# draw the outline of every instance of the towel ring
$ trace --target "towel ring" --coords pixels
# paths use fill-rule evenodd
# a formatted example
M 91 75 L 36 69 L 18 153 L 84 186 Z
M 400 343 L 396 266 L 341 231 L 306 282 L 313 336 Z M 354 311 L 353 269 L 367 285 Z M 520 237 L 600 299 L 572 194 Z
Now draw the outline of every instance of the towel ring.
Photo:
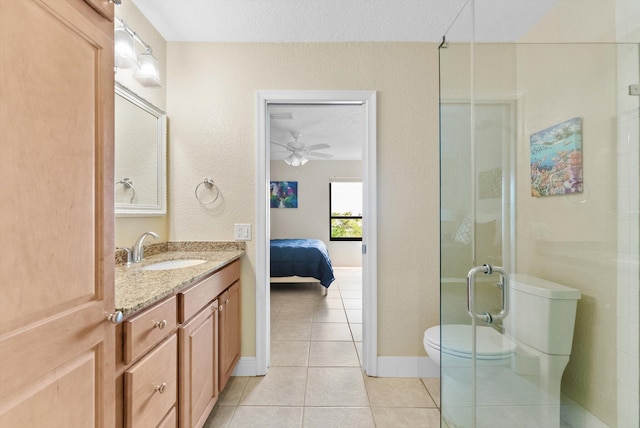
M 203 182 L 199 183 L 196 187 L 194 192 L 197 200 L 202 204 L 208 205 L 214 203 L 219 197 L 220 193 L 219 189 L 215 184 L 213 178 L 205 178 Z M 198 196 L 198 189 L 203 185 L 208 189 L 214 189 L 216 193 L 214 198 L 211 201 L 205 202 Z
M 122 184 L 126 189 L 130 189 L 132 192 L 131 199 L 130 197 L 129 203 L 133 203 L 133 202 L 135 198 L 135 190 L 133 182 L 134 181 L 130 178 L 126 177 L 115 183 L 116 184 Z

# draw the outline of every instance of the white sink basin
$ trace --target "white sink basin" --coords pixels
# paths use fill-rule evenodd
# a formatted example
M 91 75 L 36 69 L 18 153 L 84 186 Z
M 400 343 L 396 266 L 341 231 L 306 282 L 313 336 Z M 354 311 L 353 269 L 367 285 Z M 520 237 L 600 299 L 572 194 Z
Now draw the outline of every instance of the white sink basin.
M 206 262 L 206 260 L 196 259 L 181 259 L 179 260 L 170 260 L 156 263 L 143 267 L 142 270 L 166 270 L 183 268 L 198 265 Z

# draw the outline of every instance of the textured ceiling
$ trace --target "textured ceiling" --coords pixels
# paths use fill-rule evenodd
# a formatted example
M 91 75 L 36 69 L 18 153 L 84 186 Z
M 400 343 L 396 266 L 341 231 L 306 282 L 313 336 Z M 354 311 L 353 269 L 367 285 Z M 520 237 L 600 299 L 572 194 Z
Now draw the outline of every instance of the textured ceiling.
M 133 0 L 133 2 L 157 29 L 167 41 L 214 42 L 333 42 L 356 41 L 441 41 L 444 34 L 453 39 L 468 38 L 471 27 L 469 18 L 473 9 L 476 17 L 475 28 L 477 41 L 515 41 L 544 15 L 559 0 L 476 0 L 474 10 L 468 0 Z
M 300 132 L 298 142 L 307 146 L 318 144 L 329 144 L 329 148 L 317 150 L 317 152 L 332 155 L 331 160 L 361 160 L 366 128 L 365 106 L 361 105 L 326 105 L 276 105 L 270 107 L 270 131 L 271 141 L 284 144 L 294 141 L 292 131 Z M 283 159 L 291 153 L 277 145 L 272 144 L 270 148 L 270 159 Z M 310 156 L 311 159 L 323 160 L 321 159 Z

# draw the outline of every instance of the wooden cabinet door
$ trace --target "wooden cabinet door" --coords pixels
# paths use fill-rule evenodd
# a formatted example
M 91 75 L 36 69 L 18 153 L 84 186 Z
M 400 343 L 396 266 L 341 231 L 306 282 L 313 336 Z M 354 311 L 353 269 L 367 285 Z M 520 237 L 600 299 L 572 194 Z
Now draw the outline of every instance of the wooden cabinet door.
M 237 281 L 219 297 L 220 305 L 220 356 L 219 391 L 223 390 L 231 375 L 240 357 L 241 347 L 241 333 L 240 286 L 240 282 Z
M 0 5 L 0 402 L 0 427 L 114 427 L 114 326 L 105 320 L 114 307 L 113 177 L 113 24 L 82 0 L 1 0 Z
M 180 424 L 181 428 L 202 427 L 216 402 L 218 397 L 218 300 L 215 300 L 185 324 L 179 328 L 180 350 L 180 412 Z

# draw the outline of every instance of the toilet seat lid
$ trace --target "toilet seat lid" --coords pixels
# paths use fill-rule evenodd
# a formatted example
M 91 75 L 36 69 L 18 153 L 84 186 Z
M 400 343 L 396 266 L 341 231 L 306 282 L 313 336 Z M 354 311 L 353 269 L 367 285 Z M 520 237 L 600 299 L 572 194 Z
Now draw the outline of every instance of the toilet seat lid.
M 472 351 L 472 329 L 471 325 L 449 324 L 451 325 L 435 326 L 426 330 L 424 336 L 424 340 L 442 352 L 458 356 L 470 358 Z M 513 342 L 501 334 L 491 327 L 485 326 L 478 326 L 476 330 L 477 345 L 476 346 L 476 355 L 491 359 L 493 358 L 507 356 L 515 352 L 516 346 Z M 441 344 L 440 327 L 442 329 L 445 341 Z

